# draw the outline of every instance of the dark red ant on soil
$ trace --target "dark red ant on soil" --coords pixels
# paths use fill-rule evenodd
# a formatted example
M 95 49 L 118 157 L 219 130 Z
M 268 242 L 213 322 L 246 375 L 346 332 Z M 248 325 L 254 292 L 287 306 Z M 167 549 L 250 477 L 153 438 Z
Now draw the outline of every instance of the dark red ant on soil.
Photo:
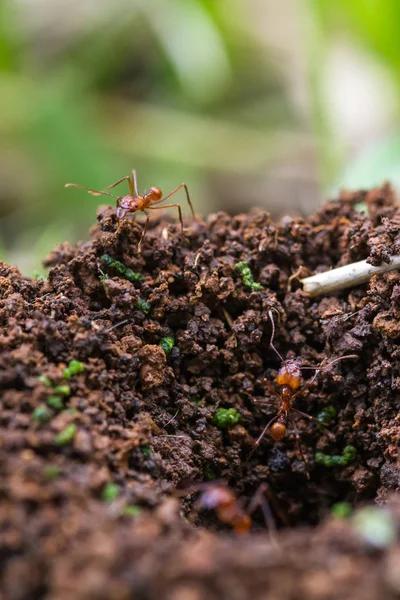
M 132 170 L 132 177 L 126 176 L 105 188 L 105 190 L 113 188 L 127 179 L 130 193 L 123 197 L 116 196 L 103 190 L 97 191 L 80 185 L 69 183 L 64 187 L 72 187 L 85 190 L 94 196 L 105 195 L 112 197 L 116 200 L 117 208 L 116 212 L 118 220 L 121 221 L 130 213 L 135 213 L 140 210 L 145 213 L 146 219 L 142 234 L 138 246 L 138 251 L 140 252 L 142 242 L 146 233 L 148 227 L 150 216 L 149 210 L 159 210 L 165 208 L 177 207 L 178 211 L 182 235 L 184 235 L 183 226 L 182 213 L 180 205 L 176 203 L 159 206 L 178 191 L 179 189 L 184 188 L 186 195 L 187 201 L 194 219 L 195 219 L 195 214 L 186 183 L 182 183 L 175 188 L 164 197 L 161 190 L 156 187 L 151 187 L 148 192 L 141 195 L 138 191 L 136 170 Z
M 246 511 L 236 496 L 226 485 L 214 483 L 215 484 L 205 484 L 195 487 L 194 491 L 204 489 L 196 504 L 198 508 L 215 511 L 216 515 L 221 522 L 230 526 L 236 534 L 241 535 L 248 534 L 252 525 L 252 520 L 251 515 L 258 507 L 262 508 L 263 514 L 270 533 L 275 530 L 275 523 L 270 510 L 269 505 L 265 497 L 268 487 L 266 483 L 261 484 L 250 502 Z
M 196 504 L 198 508 L 209 510 L 214 510 L 219 520 L 223 523 L 232 527 L 237 534 L 247 534 L 250 530 L 252 521 L 250 516 L 238 502 L 234 493 L 227 487 L 220 485 L 209 485 L 202 493 Z
M 277 356 L 281 360 L 282 364 L 276 376 L 274 385 L 267 380 L 265 382 L 269 390 L 279 401 L 278 413 L 269 421 L 256 441 L 250 456 L 253 454 L 267 432 L 275 441 L 280 441 L 287 434 L 287 424 L 292 425 L 299 451 L 307 469 L 307 478 L 310 478 L 308 470 L 308 461 L 302 449 L 300 439 L 300 435 L 294 420 L 291 416 L 291 412 L 293 411 L 319 425 L 325 425 L 313 417 L 293 406 L 294 400 L 305 392 L 315 380 L 319 372 L 328 368 L 338 362 L 347 359 L 356 359 L 358 355 L 347 355 L 335 359 L 323 366 L 323 362 L 318 366 L 302 366 L 302 360 L 298 358 L 284 360 L 273 344 L 275 333 L 275 326 L 273 318 L 272 311 L 268 311 L 272 326 L 272 330 L 270 342 L 270 346 Z M 315 373 L 310 380 L 303 383 L 302 369 L 315 369 Z M 269 400 L 257 401 L 263 403 L 269 403 Z

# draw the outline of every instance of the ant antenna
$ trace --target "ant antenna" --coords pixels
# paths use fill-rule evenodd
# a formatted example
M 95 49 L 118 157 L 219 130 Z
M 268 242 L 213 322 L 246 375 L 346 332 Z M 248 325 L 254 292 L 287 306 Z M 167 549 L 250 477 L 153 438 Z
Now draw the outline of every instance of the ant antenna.
M 310 476 L 308 466 L 308 460 L 306 456 L 303 451 L 302 444 L 301 446 L 300 434 L 295 421 L 293 420 L 295 419 L 290 419 L 290 422 L 293 428 L 295 435 L 297 446 L 305 466 L 307 479 L 310 480 Z
M 271 323 L 272 327 L 272 329 L 270 342 L 270 346 L 274 351 L 281 361 L 284 362 L 284 360 L 280 354 L 275 347 L 273 343 L 274 338 L 275 334 L 275 326 L 273 317 L 272 312 L 272 310 L 269 310 L 268 313 Z
M 91 195 L 95 196 L 106 195 L 112 197 L 112 198 L 120 200 L 120 197 L 114 195 L 104 191 L 97 191 L 80 185 L 69 183 L 65 184 L 66 189 L 67 188 L 71 187 L 88 191 Z
M 317 372 L 322 371 L 327 369 L 334 364 L 343 360 L 348 359 L 357 359 L 359 355 L 344 355 L 346 356 L 339 357 L 333 360 L 327 364 L 323 366 L 319 365 L 320 366 L 302 366 L 301 369 L 315 369 Z
M 320 371 L 324 371 L 332 365 L 340 361 L 347 359 L 356 359 L 359 357 L 356 355 L 346 355 L 341 357 L 340 357 L 333 360 L 331 362 L 324 366 L 309 366 L 301 367 L 302 371 L 304 369 L 311 369 L 315 370 L 315 372 L 305 386 L 309 387 L 315 380 L 317 376 Z M 298 392 L 293 396 L 295 397 L 298 393 Z

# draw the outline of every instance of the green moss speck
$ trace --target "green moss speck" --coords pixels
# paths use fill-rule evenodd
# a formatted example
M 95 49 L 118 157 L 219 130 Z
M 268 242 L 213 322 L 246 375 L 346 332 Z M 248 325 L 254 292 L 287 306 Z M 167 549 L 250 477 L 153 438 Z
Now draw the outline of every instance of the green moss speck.
M 347 463 L 351 462 L 355 459 L 356 455 L 356 449 L 354 446 L 350 445 L 346 446 L 343 452 L 343 456 L 347 462 Z
M 151 448 L 150 449 L 150 444 L 145 444 L 140 447 L 141 449 L 142 454 L 144 458 L 148 458 L 150 456 Z
M 221 408 L 216 411 L 212 419 L 212 423 L 221 429 L 227 429 L 232 427 L 236 425 L 241 420 L 241 416 L 238 410 L 234 408 L 225 409 Z
M 203 474 L 205 479 L 208 480 L 214 480 L 218 477 L 217 476 L 211 465 L 207 464 L 206 464 L 203 469 Z
M 35 270 L 32 274 L 32 278 L 36 280 L 40 280 L 47 281 L 47 277 L 42 273 L 40 272 Z
M 126 266 L 121 262 L 112 258 L 112 257 L 106 254 L 100 258 L 107 267 L 113 268 L 125 278 L 132 282 L 132 283 L 143 280 L 144 278 L 143 274 L 135 272 Z
M 41 375 L 37 377 L 37 380 L 42 383 L 47 387 L 52 387 L 52 381 L 45 375 Z
M 119 493 L 119 486 L 114 483 L 110 482 L 108 483 L 107 483 L 102 492 L 101 497 L 103 501 L 108 502 L 113 502 L 118 497 Z
M 255 282 L 252 274 L 251 270 L 246 262 L 243 261 L 236 264 L 235 267 L 239 272 L 241 276 L 242 281 L 245 286 L 250 288 L 254 291 L 258 291 L 263 289 L 263 286 L 260 284 Z
M 41 404 L 35 408 L 32 414 L 32 419 L 37 422 L 39 423 L 43 423 L 48 421 L 51 417 L 51 415 L 45 405 Z
M 66 368 L 64 369 L 63 374 L 63 379 L 68 379 L 75 375 L 82 373 L 84 371 L 85 365 L 81 362 L 77 360 L 71 360 Z
M 345 466 L 354 461 L 356 454 L 356 450 L 354 446 L 349 445 L 344 448 L 342 455 L 328 455 L 318 451 L 315 455 L 315 463 L 323 465 L 326 467 Z
M 330 405 L 325 407 L 324 407 L 316 417 L 316 420 L 320 422 L 322 425 L 318 425 L 318 429 L 322 430 L 324 425 L 328 425 L 331 421 L 333 419 L 336 417 L 337 413 L 336 409 L 332 406 Z
M 165 337 L 160 339 L 159 345 L 164 351 L 167 356 L 171 351 L 175 344 L 174 338 L 172 337 Z
M 59 446 L 63 446 L 68 444 L 71 443 L 74 439 L 75 435 L 77 431 L 77 426 L 74 424 L 69 424 L 59 433 L 55 436 L 55 444 Z
M 331 514 L 335 517 L 343 519 L 347 518 L 351 515 L 352 511 L 352 507 L 350 503 L 346 502 L 338 502 L 340 503 L 335 503 L 331 508 Z
M 151 308 L 151 304 L 145 301 L 143 298 L 139 297 L 138 297 L 135 307 L 142 311 L 144 314 L 148 314 L 150 312 Z
M 136 517 L 140 515 L 142 511 L 142 510 L 139 506 L 133 505 L 126 505 L 123 510 L 123 515 L 125 516 Z
M 64 408 L 63 399 L 59 396 L 52 395 L 54 396 L 49 396 L 46 401 L 48 405 L 49 406 L 57 410 L 61 410 Z
M 58 478 L 60 474 L 60 469 L 59 467 L 55 465 L 49 464 L 44 467 L 43 472 L 44 475 L 46 479 L 50 480 L 54 480 Z
M 60 385 L 53 388 L 53 390 L 54 394 L 64 396 L 68 396 L 71 394 L 71 390 L 69 386 L 67 385 Z

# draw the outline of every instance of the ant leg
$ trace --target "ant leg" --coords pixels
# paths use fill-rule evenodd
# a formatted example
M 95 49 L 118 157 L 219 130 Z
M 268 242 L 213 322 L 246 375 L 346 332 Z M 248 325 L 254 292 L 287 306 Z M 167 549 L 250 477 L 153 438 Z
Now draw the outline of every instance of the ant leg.
M 252 401 L 256 404 L 265 405 L 271 405 L 271 401 L 270 400 L 266 398 L 260 399 L 255 398 L 251 397 Z
M 329 430 L 328 425 L 309 415 L 294 407 L 292 407 L 292 410 L 304 417 L 308 419 L 317 425 L 320 426 L 320 425 L 326 428 L 326 433 L 331 439 L 335 439 L 333 433 Z
M 69 187 L 85 190 L 89 193 L 94 196 L 106 195 L 110 197 L 112 197 L 118 201 L 121 199 L 121 198 L 112 194 L 108 193 L 104 191 L 98 191 L 76 184 L 68 183 L 64 185 L 66 186 L 64 187 L 71 188 Z
M 303 417 L 304 417 L 317 424 L 317 425 L 321 425 L 326 427 L 328 426 L 324 423 L 319 421 L 315 418 L 294 407 L 292 407 L 292 409 Z
M 292 396 L 292 400 L 302 395 L 311 385 L 315 380 L 318 374 L 318 372 L 316 372 L 310 380 L 303 386 L 296 391 Z
M 275 420 L 279 417 L 281 413 L 279 411 L 267 424 L 260 435 L 257 439 L 251 451 L 248 456 L 247 461 L 249 460 L 254 453 L 260 443 L 270 427 Z
M 179 189 L 184 188 L 186 193 L 186 198 L 192 214 L 194 220 L 196 220 L 196 218 L 193 207 L 188 190 L 186 183 L 182 183 L 161 199 L 156 201 L 157 204 L 163 202 L 169 198 L 176 193 Z
M 115 187 L 124 181 L 127 180 L 129 187 L 130 193 L 133 197 L 135 195 L 134 190 L 131 179 L 129 176 L 126 176 L 122 178 L 114 183 L 110 185 L 103 189 L 110 189 Z
M 261 508 L 268 533 L 271 542 L 277 545 L 277 542 L 275 538 L 276 528 L 276 523 L 272 513 L 271 506 L 268 496 L 268 484 L 264 482 L 260 484 L 249 504 L 246 512 L 250 517 L 259 506 Z
M 300 436 L 297 426 L 294 420 L 290 418 L 290 422 L 293 427 L 293 428 L 295 435 L 297 446 L 306 468 L 307 479 L 310 480 L 310 476 L 308 468 L 308 461 L 304 453 L 301 445 Z
M 264 381 L 270 393 L 280 400 L 282 399 L 271 382 L 267 379 L 264 380 Z
M 273 342 L 275 334 L 275 326 L 272 313 L 272 310 L 269 310 L 268 313 L 269 317 L 271 321 L 272 329 L 270 342 L 270 346 L 274 351 L 282 362 L 283 362 L 283 358 L 282 357 L 273 344 Z
M 251 400 L 257 404 L 266 404 L 270 405 L 272 401 L 268 398 L 261 399 L 257 399 L 249 394 L 249 393 L 243 390 L 242 393 L 246 394 Z M 270 393 L 276 398 L 280 401 L 281 399 L 280 395 L 278 393 L 275 389 L 273 385 L 266 379 L 264 379 L 264 382 Z
M 265 483 L 266 488 L 265 489 L 265 494 L 269 503 L 271 508 L 273 508 L 275 513 L 286 526 L 289 527 L 291 523 L 289 518 L 287 514 L 281 506 L 278 498 L 273 490 L 269 484 Z
M 137 181 L 137 176 L 135 168 L 132 172 L 132 176 L 134 191 L 136 196 L 139 196 Z
M 143 211 L 146 215 L 146 220 L 143 228 L 142 233 L 138 246 L 138 252 L 141 252 L 141 245 L 142 243 L 148 227 L 150 216 L 150 214 L 145 211 Z
M 151 210 L 157 210 L 165 208 L 177 207 L 179 213 L 179 217 L 181 228 L 181 232 L 183 236 L 184 234 L 183 224 L 181 208 L 179 204 L 175 203 L 176 204 L 172 204 L 161 206 L 153 206 L 155 207 L 149 206 L 148 209 Z

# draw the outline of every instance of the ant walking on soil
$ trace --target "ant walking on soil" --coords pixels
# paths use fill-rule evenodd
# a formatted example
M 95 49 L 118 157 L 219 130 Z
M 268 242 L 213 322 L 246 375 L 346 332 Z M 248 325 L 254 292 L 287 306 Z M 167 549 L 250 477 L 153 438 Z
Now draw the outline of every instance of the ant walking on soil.
M 261 507 L 266 524 L 270 533 L 274 532 L 276 528 L 269 504 L 266 498 L 268 487 L 265 483 L 261 484 L 245 510 L 233 491 L 229 489 L 226 485 L 214 483 L 210 485 L 206 483 L 197 487 L 194 491 L 203 490 L 199 498 L 196 503 L 197 508 L 215 511 L 216 515 L 221 522 L 230 526 L 234 531 L 238 535 L 248 534 L 251 528 L 252 522 L 251 514 L 259 507 Z
M 300 454 L 306 466 L 308 479 L 310 478 L 308 470 L 308 462 L 306 456 L 303 451 L 300 440 L 300 435 L 295 422 L 291 415 L 292 410 L 320 426 L 324 424 L 293 406 L 294 400 L 308 390 L 311 385 L 315 380 L 319 372 L 328 368 L 338 362 L 347 359 L 359 358 L 355 355 L 347 355 L 335 359 L 323 366 L 323 362 L 318 366 L 314 367 L 310 366 L 302 366 L 302 360 L 298 358 L 284 360 L 273 344 L 275 333 L 275 326 L 273 318 L 272 311 L 268 311 L 272 326 L 272 330 L 270 342 L 270 346 L 277 356 L 281 360 L 282 364 L 276 376 L 274 385 L 267 380 L 265 382 L 269 390 L 278 400 L 279 404 L 278 411 L 274 417 L 269 421 L 256 441 L 250 456 L 252 455 L 266 434 L 267 433 L 276 441 L 281 440 L 287 434 L 287 424 L 290 424 L 293 428 L 296 440 Z M 309 381 L 303 383 L 302 369 L 315 369 L 315 372 Z M 270 400 L 265 399 L 257 402 L 270 404 Z
M 138 191 L 136 170 L 132 170 L 132 177 L 126 176 L 105 188 L 105 190 L 113 188 L 127 179 L 130 193 L 122 197 L 116 196 L 103 190 L 98 191 L 76 184 L 68 183 L 64 187 L 72 187 L 85 190 L 94 196 L 105 195 L 112 197 L 116 199 L 117 211 L 116 209 L 117 218 L 121 221 L 130 213 L 135 213 L 140 210 L 145 213 L 146 219 L 142 234 L 138 246 L 138 251 L 140 252 L 142 242 L 146 233 L 148 227 L 150 216 L 149 210 L 159 210 L 165 208 L 177 207 L 178 211 L 182 234 L 184 236 L 181 206 L 177 203 L 175 203 L 159 206 L 183 187 L 185 189 L 187 201 L 194 219 L 195 215 L 193 207 L 186 184 L 182 183 L 175 188 L 163 198 L 162 190 L 156 187 L 151 187 L 148 192 L 141 195 Z

